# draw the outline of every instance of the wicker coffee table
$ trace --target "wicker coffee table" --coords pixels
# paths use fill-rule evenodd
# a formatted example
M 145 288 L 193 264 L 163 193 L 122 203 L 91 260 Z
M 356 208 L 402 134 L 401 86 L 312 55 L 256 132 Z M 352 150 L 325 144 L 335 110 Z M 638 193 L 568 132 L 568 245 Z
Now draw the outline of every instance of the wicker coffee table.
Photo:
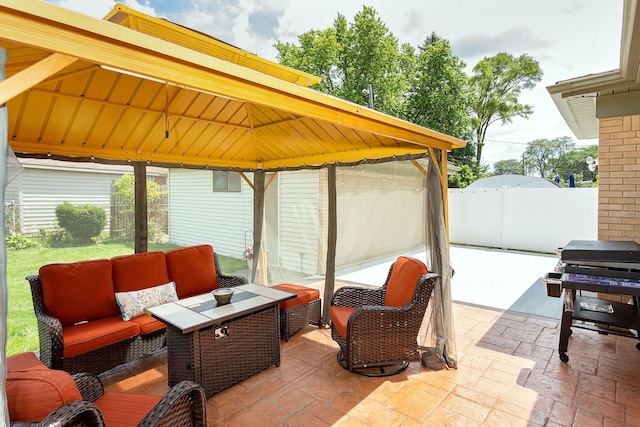
M 255 284 L 248 284 L 236 287 L 230 304 L 219 306 L 210 293 L 189 298 L 147 309 L 147 313 L 167 324 L 168 370 L 168 384 L 172 386 L 183 380 L 195 381 L 203 387 L 208 397 L 244 380 L 270 367 L 280 365 L 279 303 L 296 296 L 290 293 Z

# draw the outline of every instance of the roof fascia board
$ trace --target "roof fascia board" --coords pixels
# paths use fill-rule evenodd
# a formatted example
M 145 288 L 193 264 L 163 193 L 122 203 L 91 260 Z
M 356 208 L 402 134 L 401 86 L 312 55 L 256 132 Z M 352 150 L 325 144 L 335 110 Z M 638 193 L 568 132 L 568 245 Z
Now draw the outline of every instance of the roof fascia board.
M 555 85 L 551 85 L 546 88 L 551 95 L 558 95 L 562 98 L 588 94 L 605 90 L 628 86 L 635 85 L 635 81 L 629 81 L 624 79 L 619 70 L 612 70 L 607 72 L 585 76 L 557 82 Z
M 92 18 L 47 3 L 28 0 L 6 0 L 0 7 L 0 38 L 55 52 L 61 52 L 94 63 L 165 81 L 195 89 L 222 95 L 231 98 L 273 107 L 296 114 L 336 123 L 357 129 L 365 129 L 399 140 L 425 147 L 431 146 L 445 150 L 466 146 L 464 141 L 349 102 L 254 71 L 129 29 L 115 24 Z

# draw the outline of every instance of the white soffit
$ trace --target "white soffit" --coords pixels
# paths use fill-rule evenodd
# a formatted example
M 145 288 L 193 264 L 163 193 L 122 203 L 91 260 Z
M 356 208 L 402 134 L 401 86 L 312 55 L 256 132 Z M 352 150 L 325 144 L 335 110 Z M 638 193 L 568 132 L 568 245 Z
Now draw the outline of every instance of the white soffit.
M 565 99 L 569 109 L 572 113 L 575 123 L 575 127 L 570 126 L 578 139 L 591 139 L 598 138 L 598 122 L 596 118 L 596 93 L 588 94 L 566 98 Z

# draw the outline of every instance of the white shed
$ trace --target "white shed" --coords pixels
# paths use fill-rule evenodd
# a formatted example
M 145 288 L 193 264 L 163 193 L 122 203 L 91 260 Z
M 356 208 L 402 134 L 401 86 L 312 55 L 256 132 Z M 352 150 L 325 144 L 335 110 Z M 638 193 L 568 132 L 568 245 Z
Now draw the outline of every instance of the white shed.
M 133 167 L 92 163 L 69 162 L 41 159 L 19 158 L 24 170 L 7 186 L 5 199 L 11 230 L 26 234 L 33 234 L 42 229 L 51 231 L 56 225 L 55 207 L 65 201 L 75 205 L 90 204 L 103 207 L 109 217 L 111 202 L 111 185 L 123 175 L 133 172 Z M 167 170 L 162 168 L 147 168 L 148 180 L 154 180 L 163 186 L 166 181 Z

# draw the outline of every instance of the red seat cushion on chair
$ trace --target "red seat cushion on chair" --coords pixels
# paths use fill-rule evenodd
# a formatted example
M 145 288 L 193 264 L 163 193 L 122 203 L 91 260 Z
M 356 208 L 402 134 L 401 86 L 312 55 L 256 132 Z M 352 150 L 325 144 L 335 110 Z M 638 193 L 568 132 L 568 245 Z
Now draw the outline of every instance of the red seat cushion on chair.
M 330 316 L 331 322 L 334 326 L 337 331 L 343 338 L 347 338 L 347 326 L 350 315 L 355 311 L 355 307 L 335 306 L 330 306 Z
M 161 399 L 161 396 L 111 392 L 105 394 L 94 402 L 98 406 L 101 411 L 107 426 L 112 427 L 136 427 L 142 420 Z
M 195 295 L 202 294 L 213 290 L 219 288 L 219 284 L 215 268 L 214 253 L 211 245 L 198 245 L 172 249 L 166 252 L 167 266 L 170 280 L 175 282 L 177 294 L 180 299 Z
M 45 369 L 47 370 L 31 370 L 15 372 L 8 372 L 5 385 L 9 415 L 11 421 L 40 422 L 56 409 L 71 401 L 83 400 L 72 377 L 65 371 Z
M 384 303 L 385 306 L 396 307 L 401 307 L 406 305 L 412 298 L 418 281 L 421 275 L 428 273 L 426 265 L 417 259 L 409 257 L 401 256 L 395 262 L 392 273 L 387 286 Z

